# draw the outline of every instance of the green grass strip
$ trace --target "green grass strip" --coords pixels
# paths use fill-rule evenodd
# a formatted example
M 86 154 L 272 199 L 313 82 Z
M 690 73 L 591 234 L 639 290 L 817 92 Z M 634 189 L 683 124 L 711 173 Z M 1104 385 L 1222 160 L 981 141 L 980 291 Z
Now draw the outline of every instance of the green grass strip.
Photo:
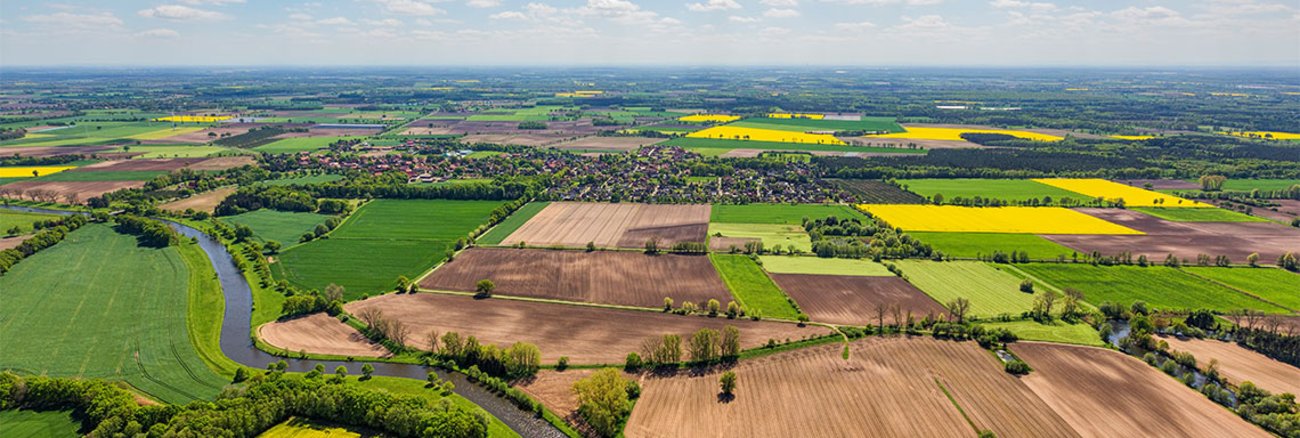
M 510 235 L 516 231 L 525 223 L 551 203 L 548 202 L 531 202 L 519 208 L 510 216 L 485 233 L 477 239 L 477 243 L 488 245 L 498 245 Z
M 802 314 L 790 304 L 789 298 L 762 270 L 753 260 L 743 255 L 719 254 L 710 254 L 710 259 L 739 304 L 749 311 L 760 311 L 764 318 L 796 319 Z

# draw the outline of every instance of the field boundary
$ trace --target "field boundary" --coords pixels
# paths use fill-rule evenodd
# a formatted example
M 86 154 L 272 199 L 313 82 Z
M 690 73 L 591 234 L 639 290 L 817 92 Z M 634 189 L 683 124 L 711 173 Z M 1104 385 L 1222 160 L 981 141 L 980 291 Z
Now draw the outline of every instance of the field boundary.
M 1250 292 L 1212 278 L 1207 277 L 1188 270 L 1178 269 L 1181 271 L 1191 276 L 1213 284 L 1215 284 L 1237 292 L 1265 303 L 1269 304 L 1292 311 L 1292 313 L 1296 313 L 1298 310 L 1273 302 Z

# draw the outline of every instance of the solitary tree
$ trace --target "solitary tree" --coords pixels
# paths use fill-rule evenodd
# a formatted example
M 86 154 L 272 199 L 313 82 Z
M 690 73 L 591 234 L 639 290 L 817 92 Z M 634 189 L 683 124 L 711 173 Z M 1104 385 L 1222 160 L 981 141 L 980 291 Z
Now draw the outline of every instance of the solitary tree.
M 491 295 L 495 288 L 495 284 L 491 280 L 487 279 L 484 279 L 477 282 L 476 287 L 476 292 L 479 297 L 487 298 L 492 296 Z
M 723 395 L 727 397 L 734 397 L 734 392 L 736 388 L 736 374 L 732 371 L 725 371 L 720 378 L 720 386 Z
M 1260 257 L 1258 253 L 1252 253 L 1247 256 L 1247 261 L 1250 267 L 1258 267 L 1258 261 Z
M 970 301 L 962 296 L 951 301 L 948 305 L 949 312 L 956 320 L 959 324 L 964 322 L 964 316 L 968 313 L 970 306 Z

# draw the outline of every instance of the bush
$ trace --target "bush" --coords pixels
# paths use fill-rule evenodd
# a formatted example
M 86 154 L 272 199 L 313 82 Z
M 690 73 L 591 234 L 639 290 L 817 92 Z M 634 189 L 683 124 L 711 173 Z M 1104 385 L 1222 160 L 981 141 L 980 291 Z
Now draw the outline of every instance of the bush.
M 1032 369 L 1026 363 L 1017 359 L 1009 361 L 1004 364 L 1004 368 L 1006 372 L 1015 375 L 1024 375 L 1029 373 Z

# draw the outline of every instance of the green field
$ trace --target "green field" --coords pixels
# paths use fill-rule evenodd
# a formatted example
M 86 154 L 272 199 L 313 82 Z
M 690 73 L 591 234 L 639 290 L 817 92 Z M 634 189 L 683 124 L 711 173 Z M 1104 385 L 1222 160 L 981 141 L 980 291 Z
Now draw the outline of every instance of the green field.
M 1030 180 L 1000 179 L 912 179 L 898 181 L 907 190 L 925 197 L 931 199 L 937 194 L 942 194 L 945 203 L 950 203 L 953 199 L 958 197 L 969 199 L 976 197 L 1012 201 L 1019 201 L 1049 197 L 1054 201 L 1066 198 L 1077 200 L 1089 200 L 1087 196 Z
M 267 209 L 261 209 L 221 218 L 222 221 L 232 224 L 249 226 L 254 232 L 255 237 L 264 242 L 269 241 L 276 241 L 280 243 L 286 248 L 298 243 L 304 233 L 312 232 L 316 225 L 324 223 L 329 216 L 317 213 L 303 212 L 286 212 Z
M 809 236 L 801 226 L 780 224 L 749 224 L 727 223 L 710 223 L 707 235 L 737 238 L 756 238 L 762 241 L 765 249 L 770 250 L 774 249 L 778 246 L 783 250 L 793 248 L 805 253 L 811 252 L 812 244 Z
M 857 276 L 894 276 L 883 265 L 869 260 L 786 256 L 761 256 L 760 259 L 764 269 L 768 272 L 776 274 L 805 274 L 828 275 Z
M 456 240 L 467 236 L 470 231 L 486 221 L 490 213 L 503 203 L 496 201 L 406 200 L 375 200 L 361 207 L 326 239 L 320 239 L 285 250 L 273 268 L 279 276 L 301 287 L 319 290 L 332 283 L 344 286 L 349 301 L 365 294 L 386 291 L 394 286 L 399 275 L 413 279 L 443 259 Z
M 187 326 L 189 270 L 175 248 L 154 249 L 138 247 L 135 236 L 118 234 L 106 225 L 90 224 L 71 234 L 64 241 L 23 261 L 0 279 L 0 322 L 0 368 L 54 376 L 71 376 L 124 380 L 143 393 L 170 403 L 183 403 L 199 399 L 212 399 L 227 383 L 202 361 L 192 346 Z
M 679 147 L 694 150 L 719 149 L 723 150 L 744 149 L 751 149 L 781 151 L 815 151 L 860 153 L 924 154 L 927 150 L 919 149 L 851 146 L 845 145 L 773 142 L 700 138 L 677 137 L 658 144 Z
M 509 122 L 536 121 L 549 121 L 551 112 L 565 108 L 561 106 L 536 106 L 536 107 L 516 109 L 503 109 L 491 110 L 472 115 L 466 118 L 467 121 L 486 121 Z
M 1224 182 L 1223 190 L 1234 191 L 1250 191 L 1254 189 L 1267 190 L 1285 190 L 1294 185 L 1300 184 L 1300 179 L 1230 179 Z
M 1019 340 L 1041 341 L 1094 346 L 1105 346 L 1098 331 L 1085 323 L 1069 324 L 1059 321 L 1055 321 L 1050 324 L 1044 324 L 1031 320 L 1022 320 L 1018 321 L 981 323 L 987 329 L 1005 328 L 1018 336 Z
M 1135 301 L 1143 301 L 1156 308 L 1167 309 L 1205 309 L 1223 311 L 1242 309 L 1253 309 L 1271 313 L 1288 313 L 1285 309 L 1264 302 L 1227 288 L 1198 278 L 1174 268 L 1159 266 L 1144 267 L 1130 266 L 1115 266 L 1107 267 L 1084 264 L 1022 264 L 1017 267 L 1030 274 L 1059 288 L 1071 287 L 1083 291 L 1085 300 L 1095 305 L 1109 301 L 1128 306 Z
M 72 127 L 29 134 L 26 138 L 0 142 L 0 147 L 7 146 L 52 146 L 75 145 L 96 145 L 123 142 L 135 143 L 130 137 L 171 129 L 172 123 L 154 122 L 101 122 L 83 121 Z
M 917 232 L 909 232 L 908 234 L 942 252 L 947 256 L 962 258 L 976 258 L 980 256 L 991 256 L 995 250 L 1007 253 L 1014 251 L 1027 252 L 1032 260 L 1056 260 L 1059 254 L 1069 258 L 1076 251 L 1036 235 L 1024 234 L 968 233 Z
M 846 205 L 830 204 L 718 204 L 712 206 L 710 222 L 717 223 L 770 224 L 783 224 L 802 225 L 804 218 L 815 219 L 833 216 L 841 218 L 862 218 L 861 213 Z
M 82 182 L 105 181 L 147 181 L 161 175 L 169 173 L 165 171 L 66 171 L 47 175 L 32 180 L 37 181 Z
M 1230 287 L 1244 291 L 1249 294 L 1294 311 L 1300 312 L 1300 275 L 1280 269 L 1268 268 L 1231 268 L 1209 267 L 1184 267 L 1184 271 L 1193 275 L 1228 285 Z
M 343 179 L 344 175 L 332 174 L 317 174 L 313 175 L 301 176 L 262 181 L 257 184 L 273 186 L 284 186 L 298 184 L 306 185 L 307 184 L 315 184 L 331 182 Z
M 207 157 L 219 153 L 236 151 L 235 149 L 217 146 L 197 145 L 165 145 L 161 146 L 145 145 L 133 145 L 128 147 L 131 153 L 143 152 L 144 154 L 136 158 L 180 158 Z M 113 152 L 126 152 L 125 148 L 118 148 Z
M 1032 308 L 1033 295 L 1019 291 L 1020 279 L 982 262 L 962 261 L 940 262 L 908 260 L 893 261 L 898 266 L 911 283 L 940 303 L 945 305 L 958 297 L 965 297 L 971 304 L 969 312 L 972 316 L 991 317 L 1003 314 L 1018 315 Z
M 906 132 L 893 118 L 885 117 L 863 117 L 862 120 L 856 121 L 834 120 L 819 120 L 796 118 L 785 119 L 771 118 L 748 118 L 728 124 L 728 126 L 732 126 L 800 132 L 815 131 L 887 131 L 893 133 Z
M 56 215 L 39 213 L 22 212 L 14 210 L 0 209 L 0 237 L 7 236 L 10 229 L 16 226 L 20 228 L 20 234 L 25 234 L 34 230 L 32 226 L 35 222 L 60 218 Z
M 323 149 L 327 147 L 334 142 L 345 139 L 357 139 L 365 137 L 339 137 L 326 136 L 322 137 L 305 137 L 285 138 L 252 149 L 256 151 L 271 154 L 277 154 L 307 152 Z
M 256 437 L 260 438 L 359 438 L 363 435 L 346 428 L 298 418 L 290 418 L 290 419 L 263 432 Z
M 1267 219 L 1251 216 L 1241 213 L 1218 208 L 1170 208 L 1148 207 L 1136 207 L 1131 209 L 1165 220 L 1176 222 L 1268 222 Z
M 476 243 L 487 245 L 498 245 L 511 234 L 518 230 L 521 226 L 550 204 L 549 202 L 531 202 L 519 208 L 511 215 L 478 238 Z
M 737 301 L 748 312 L 759 311 L 764 318 L 778 318 L 792 320 L 797 319 L 800 314 L 795 308 L 791 306 L 786 295 L 763 271 L 749 256 L 726 254 L 709 254 L 710 259 Z
M 81 426 L 80 422 L 73 419 L 71 411 L 42 411 L 20 410 L 5 410 L 0 412 L 0 437 L 13 438 L 61 438 L 82 436 L 78 432 Z

